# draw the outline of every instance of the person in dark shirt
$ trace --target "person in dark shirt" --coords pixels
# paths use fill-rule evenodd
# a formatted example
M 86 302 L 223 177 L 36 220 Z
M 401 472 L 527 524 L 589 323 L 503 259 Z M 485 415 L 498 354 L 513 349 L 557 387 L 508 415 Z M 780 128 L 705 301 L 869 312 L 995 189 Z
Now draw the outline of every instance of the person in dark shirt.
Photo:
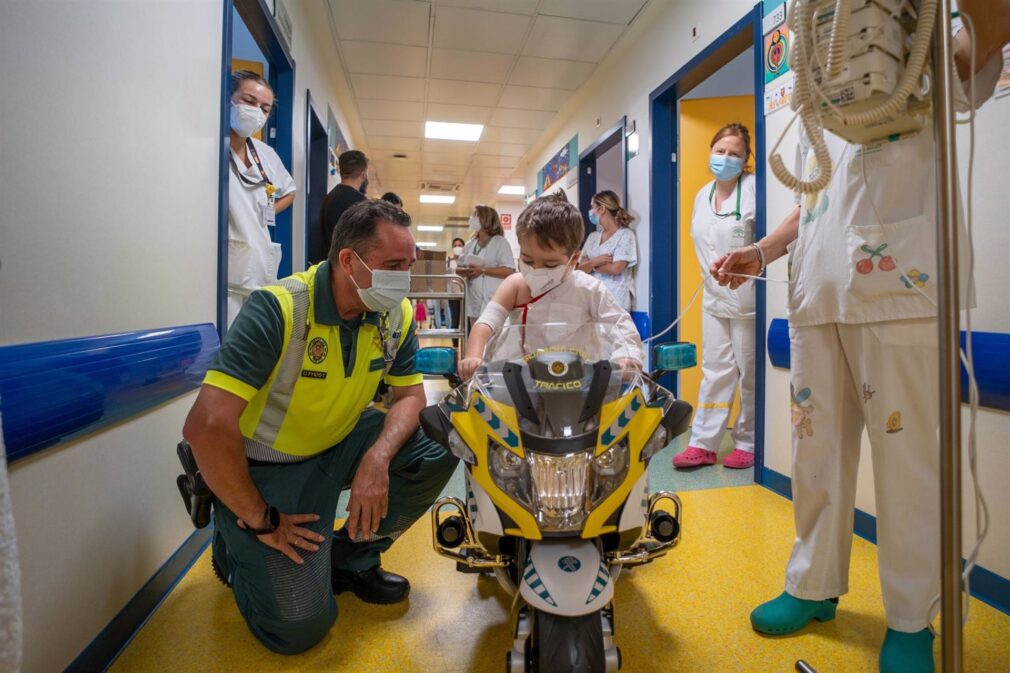
M 324 200 L 320 222 L 321 230 L 318 235 L 318 251 L 310 261 L 310 265 L 324 261 L 329 250 L 334 230 L 341 216 L 349 207 L 366 198 L 369 163 L 365 154 L 357 150 L 350 150 L 341 154 L 338 160 L 341 182 L 331 190 Z
M 392 203 L 397 206 L 402 208 L 403 204 L 402 200 L 396 193 L 392 192 L 387 192 L 381 196 L 381 199 Z

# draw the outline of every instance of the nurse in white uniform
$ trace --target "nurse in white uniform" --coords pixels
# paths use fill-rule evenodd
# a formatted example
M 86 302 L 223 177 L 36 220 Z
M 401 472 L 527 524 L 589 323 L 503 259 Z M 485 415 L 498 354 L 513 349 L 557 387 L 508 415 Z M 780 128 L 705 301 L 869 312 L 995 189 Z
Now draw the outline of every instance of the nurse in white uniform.
M 457 260 L 456 274 L 466 279 L 466 291 L 465 312 L 471 328 L 491 300 L 502 281 L 515 271 L 515 261 L 510 244 L 505 238 L 499 215 L 495 209 L 484 205 L 476 205 L 469 219 L 469 226 L 474 235 L 465 245 Z
M 931 622 L 938 607 L 932 602 L 940 591 L 939 452 L 937 443 L 938 369 L 936 307 L 930 299 L 936 297 L 936 157 L 931 127 L 919 133 L 862 147 L 824 133 L 835 171 L 823 192 L 805 197 L 794 215 L 754 248 L 716 260 L 710 269 L 720 282 L 736 285 L 740 279 L 727 273 L 760 274 L 764 262 L 784 255 L 786 244 L 796 238 L 791 260 L 790 318 L 793 442 L 792 486 L 796 534 L 782 595 L 757 607 L 750 616 L 753 628 L 761 633 L 783 635 L 800 630 L 810 622 L 834 619 L 840 596 L 847 593 L 854 503 L 862 433 L 865 428 L 871 443 L 877 522 L 879 572 L 887 626 L 879 660 L 880 673 L 933 673 Z M 1001 46 L 1010 40 L 1010 4 L 962 1 L 959 7 L 987 30 L 979 40 L 975 106 L 991 94 L 1002 68 Z M 968 77 L 970 49 L 964 32 L 957 39 L 956 61 L 962 81 Z M 808 152 L 806 180 L 818 169 L 812 153 Z
M 738 469 L 753 467 L 754 461 L 755 295 L 753 280 L 735 291 L 707 280 L 705 287 L 702 314 L 703 343 L 702 348 L 702 381 L 690 440 L 686 449 L 673 458 L 674 468 L 686 468 L 715 464 L 727 426 L 738 383 L 740 388 L 740 410 L 732 431 L 733 450 L 723 461 L 724 467 Z M 716 177 L 698 192 L 694 205 L 691 233 L 700 267 L 706 272 L 713 261 L 719 256 L 753 244 L 756 212 L 756 177 L 744 169 L 751 152 L 749 131 L 744 125 L 732 123 L 719 130 L 711 142 L 710 169 Z
M 281 246 L 270 239 L 276 216 L 292 204 L 295 193 L 294 181 L 272 148 L 251 136 L 263 127 L 274 103 L 274 93 L 262 78 L 252 72 L 240 71 L 232 75 L 232 97 L 230 147 L 228 297 L 228 325 L 232 322 L 251 292 L 276 280 L 281 256 Z

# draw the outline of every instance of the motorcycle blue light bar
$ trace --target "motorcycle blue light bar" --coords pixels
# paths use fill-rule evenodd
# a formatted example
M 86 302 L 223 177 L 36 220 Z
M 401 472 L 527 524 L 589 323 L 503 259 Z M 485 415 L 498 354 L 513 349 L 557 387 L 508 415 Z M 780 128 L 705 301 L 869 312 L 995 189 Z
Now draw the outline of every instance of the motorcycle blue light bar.
M 418 371 L 423 374 L 438 375 L 448 375 L 456 372 L 457 360 L 456 350 L 449 347 L 427 347 L 419 350 L 416 354 L 415 361 Z
M 698 364 L 696 344 L 685 342 L 659 344 L 654 350 L 654 358 L 655 368 L 660 371 L 674 371 L 693 367 Z

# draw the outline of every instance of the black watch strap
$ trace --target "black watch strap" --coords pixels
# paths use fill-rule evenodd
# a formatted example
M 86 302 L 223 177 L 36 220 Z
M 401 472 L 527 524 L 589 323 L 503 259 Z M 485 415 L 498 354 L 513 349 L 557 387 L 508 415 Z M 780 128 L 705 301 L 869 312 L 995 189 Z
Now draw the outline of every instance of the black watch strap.
M 258 536 L 273 533 L 279 525 L 280 521 L 280 515 L 278 510 L 272 505 L 268 505 L 266 509 L 265 514 L 267 521 L 267 526 L 263 528 L 253 528 L 243 521 L 245 531 L 253 535 Z

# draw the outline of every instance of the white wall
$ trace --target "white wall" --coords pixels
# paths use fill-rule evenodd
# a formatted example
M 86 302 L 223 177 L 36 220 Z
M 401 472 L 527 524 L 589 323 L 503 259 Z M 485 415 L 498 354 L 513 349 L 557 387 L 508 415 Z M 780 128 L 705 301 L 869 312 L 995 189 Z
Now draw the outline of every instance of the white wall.
M 163 1 L 144 2 L 5 2 L 0 15 L 0 151 L 0 257 L 0 341 L 2 345 L 214 321 L 216 304 L 219 105 L 222 7 L 213 1 Z M 10 476 L 23 578 L 26 671 L 62 671 L 192 532 L 173 482 L 179 468 L 173 450 L 192 396 L 187 396 L 130 421 L 12 465 Z
M 561 110 L 556 120 L 534 146 L 524 166 L 526 185 L 535 185 L 537 172 L 557 150 L 578 132 L 580 148 L 588 146 L 615 120 L 627 114 L 628 124 L 635 120 L 640 136 L 640 154 L 627 163 L 628 198 L 626 206 L 636 219 L 633 225 L 637 235 L 640 258 L 636 279 L 636 310 L 649 310 L 649 275 L 651 271 L 649 228 L 649 183 L 651 156 L 651 130 L 649 120 L 649 94 L 697 53 L 750 10 L 755 4 L 753 0 L 719 0 L 714 2 L 651 2 L 586 83 Z M 690 30 L 699 25 L 700 38 L 692 43 Z

